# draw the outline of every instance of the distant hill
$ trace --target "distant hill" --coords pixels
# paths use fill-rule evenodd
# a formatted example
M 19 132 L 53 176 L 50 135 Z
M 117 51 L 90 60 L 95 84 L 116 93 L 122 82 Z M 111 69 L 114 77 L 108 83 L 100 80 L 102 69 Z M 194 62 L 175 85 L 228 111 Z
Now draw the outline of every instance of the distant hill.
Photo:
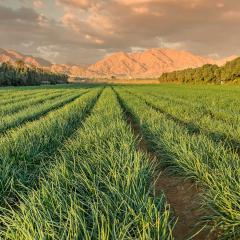
M 71 76 L 85 76 L 86 74 L 86 72 L 87 66 L 83 65 L 76 65 L 60 64 L 53 64 L 52 66 L 51 64 L 50 70 L 54 72 L 65 74 L 67 74 Z
M 13 64 L 17 61 L 21 60 L 22 61 L 28 66 L 33 66 L 46 69 L 57 73 L 66 74 L 74 76 L 85 75 L 86 70 L 87 66 L 85 65 L 78 65 L 58 64 L 54 64 L 42 58 L 26 55 L 23 54 L 13 50 L 5 50 L 0 48 L 0 62 L 9 62 Z
M 217 60 L 217 61 L 210 58 L 203 57 L 195 55 L 189 52 L 169 49 L 150 49 L 143 52 L 139 52 L 129 53 L 121 52 L 115 53 L 105 58 L 90 66 L 88 70 L 87 74 L 91 75 L 100 76 L 126 76 L 134 78 L 139 77 L 143 78 L 146 77 L 157 77 L 163 73 L 178 70 L 189 68 L 194 68 L 202 66 L 205 64 L 212 64 L 223 65 L 228 61 L 233 59 L 238 56 L 232 56 L 226 59 Z
M 49 67 L 53 64 L 52 63 L 44 59 L 27 55 L 25 55 L 16 51 L 10 50 L 5 50 L 0 48 L 0 62 L 9 62 L 13 63 L 19 60 L 23 61 L 25 64 L 34 66 L 39 67 Z
M 228 61 L 235 59 L 238 56 L 232 56 L 225 59 L 216 60 L 209 58 L 198 56 L 186 51 L 182 51 L 170 49 L 151 49 L 141 52 L 134 52 L 130 53 L 122 52 L 118 52 L 106 57 L 99 61 L 89 66 L 61 64 L 53 64 L 46 60 L 39 58 L 22 54 L 15 51 L 12 51 L 0 49 L 0 62 L 8 61 L 13 62 L 20 60 L 24 61 L 26 64 L 46 68 L 54 72 L 67 74 L 71 76 L 86 77 L 92 78 L 95 77 L 104 77 L 108 78 L 112 77 L 127 78 L 151 78 L 158 77 L 163 73 L 190 68 L 195 68 L 200 67 L 206 64 L 215 64 L 219 66 L 223 65 Z

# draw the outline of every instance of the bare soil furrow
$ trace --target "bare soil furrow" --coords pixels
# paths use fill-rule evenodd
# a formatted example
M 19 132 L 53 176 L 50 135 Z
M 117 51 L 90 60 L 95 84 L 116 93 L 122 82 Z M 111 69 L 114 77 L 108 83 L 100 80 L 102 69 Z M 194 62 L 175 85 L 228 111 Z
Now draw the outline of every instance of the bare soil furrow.
M 155 175 L 152 180 L 154 184 L 154 192 L 155 196 L 159 196 L 163 192 L 168 202 L 169 203 L 174 215 L 177 219 L 173 234 L 176 240 L 185 240 L 189 239 L 200 240 L 213 240 L 217 239 L 214 233 L 211 233 L 207 227 L 201 224 L 201 219 L 204 215 L 209 214 L 207 210 L 202 208 L 201 203 L 201 188 L 192 181 L 181 176 L 173 176 L 169 174 L 166 170 L 156 168 Z M 131 113 L 127 111 L 122 100 L 115 90 L 120 104 L 125 114 L 126 120 L 130 126 L 134 135 L 139 139 L 138 150 L 143 152 L 148 155 L 150 160 L 154 162 L 156 165 L 162 160 L 158 158 L 157 154 L 152 151 L 149 145 L 141 131 L 140 126 L 135 122 L 133 117 Z

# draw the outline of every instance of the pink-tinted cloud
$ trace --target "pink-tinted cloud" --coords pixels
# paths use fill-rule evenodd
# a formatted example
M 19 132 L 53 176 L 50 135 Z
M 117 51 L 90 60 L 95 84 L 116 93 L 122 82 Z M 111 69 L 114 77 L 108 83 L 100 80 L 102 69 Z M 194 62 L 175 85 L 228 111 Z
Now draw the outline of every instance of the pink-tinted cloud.
M 240 13 L 239 11 L 231 10 L 229 11 L 227 11 L 223 13 L 223 18 L 227 20 L 231 20 L 229 21 L 234 20 L 240 20 Z
M 52 20 L 44 11 L 50 2 L 50 0 L 36 0 L 34 5 L 30 8 L 26 1 L 28 0 L 21 0 L 21 2 L 25 2 L 25 7 L 16 9 L 15 5 L 10 6 L 9 2 L 20 1 L 20 0 L 0 0 L 0 47 L 9 46 L 12 48 L 21 46 L 25 49 L 26 43 L 31 42 L 34 43 L 27 48 L 32 51 L 40 46 L 42 50 L 50 49 L 54 52 L 59 52 L 58 56 L 53 54 L 58 61 L 81 62 L 85 61 L 90 62 L 94 62 L 103 55 L 116 51 L 160 47 L 165 47 L 189 50 L 202 55 L 216 54 L 222 57 L 233 54 L 240 54 L 240 48 L 239 44 L 240 36 L 239 30 L 240 10 L 240 0 L 194 0 L 53 0 L 55 7 L 52 11 L 58 10 L 62 12 L 58 19 Z
M 42 8 L 44 5 L 43 1 L 41 0 L 35 0 L 33 3 L 33 7 L 36 9 Z
M 99 4 L 99 2 L 103 1 L 105 0 L 98 0 L 100 1 L 94 0 L 56 0 L 57 3 L 60 4 L 71 7 L 75 7 L 84 9 L 88 9 L 89 8 L 95 6 Z

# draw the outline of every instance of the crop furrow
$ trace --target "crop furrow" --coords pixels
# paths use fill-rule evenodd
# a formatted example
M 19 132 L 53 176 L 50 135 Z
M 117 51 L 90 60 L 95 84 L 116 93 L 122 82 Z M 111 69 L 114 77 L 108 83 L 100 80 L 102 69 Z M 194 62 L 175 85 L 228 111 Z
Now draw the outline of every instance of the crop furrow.
M 157 100 L 161 100 L 165 101 L 162 103 L 169 103 L 169 106 L 175 107 L 173 108 L 178 108 L 182 112 L 183 110 L 188 112 L 192 115 L 194 113 L 198 112 L 199 114 L 199 118 L 208 116 L 209 117 L 210 117 L 212 121 L 218 120 L 223 122 L 227 124 L 231 123 L 236 122 L 237 119 L 236 112 L 231 112 L 227 110 L 229 109 L 219 110 L 214 109 L 211 107 L 205 105 L 207 104 L 192 102 L 194 103 L 189 102 L 189 100 L 181 101 L 179 99 L 156 95 L 154 94 L 148 94 L 147 96 L 156 98 Z
M 22 125 L 27 122 L 31 122 L 39 119 L 43 117 L 50 112 L 58 109 L 63 107 L 65 105 L 70 103 L 79 97 L 88 92 L 82 92 L 84 93 L 72 94 L 68 95 L 63 98 L 55 99 L 52 101 L 47 101 L 44 103 L 35 105 L 15 114 L 3 117 L 0 121 L 1 125 L 0 126 L 0 133 L 6 133 L 6 132 Z
M 0 181 L 1 203 L 13 205 L 16 201 L 16 194 L 20 192 L 28 191 L 28 188 L 32 188 L 37 183 L 41 168 L 48 166 L 51 161 L 51 157 L 50 157 L 63 142 L 65 140 L 72 135 L 81 122 L 89 112 L 99 97 L 100 91 L 94 90 L 66 105 L 62 108 L 51 112 L 47 115 L 36 121 L 27 124 L 20 128 L 10 132 L 0 139 L 0 143 L 1 147 L 0 152 Z
M 189 134 L 194 134 L 192 135 L 199 134 L 205 134 L 208 138 L 217 143 L 222 142 L 222 143 L 226 148 L 231 149 L 231 150 L 240 154 L 240 141 L 229 136 L 224 133 L 220 132 L 213 132 L 209 130 L 203 128 L 196 123 L 191 121 L 186 121 L 179 118 L 167 112 L 162 108 L 153 104 L 148 101 L 143 97 L 135 94 L 131 92 L 128 92 L 138 98 L 142 101 L 146 103 L 146 105 L 160 113 L 165 115 L 168 119 L 173 121 L 182 126 L 187 130 Z
M 12 114 L 19 112 L 25 108 L 32 106 L 32 105 L 41 103 L 47 100 L 50 100 L 62 95 L 67 94 L 66 92 L 62 92 L 58 91 L 59 92 L 55 92 L 43 93 L 37 94 L 32 97 L 26 99 L 26 98 L 22 101 L 16 101 L 16 103 L 6 104 L 2 105 L 0 108 L 0 116 L 4 116 Z
M 184 179 L 184 177 L 177 177 L 169 174 L 162 169 L 160 170 L 156 166 L 156 170 L 152 179 L 156 195 L 164 193 L 169 204 L 174 213 L 174 215 L 177 220 L 173 232 L 174 239 L 179 240 L 183 240 L 193 235 L 198 232 L 200 233 L 194 238 L 196 240 L 209 239 L 214 239 L 214 236 L 209 237 L 209 230 L 203 228 L 199 223 L 201 218 L 206 214 L 207 210 L 202 208 L 199 200 L 201 197 L 200 193 L 201 191 L 200 187 L 196 185 L 193 181 Z M 140 125 L 136 121 L 133 116 L 131 112 L 127 109 L 126 105 L 117 92 L 113 89 L 116 95 L 120 105 L 123 110 L 125 114 L 125 118 L 127 122 L 130 126 L 134 134 L 139 141 L 139 145 L 138 146 L 139 150 L 147 154 L 151 160 L 156 164 L 160 161 L 157 155 L 150 146 L 151 144 L 146 140 L 144 135 L 142 134 Z M 194 212 L 196 214 L 191 214 Z M 191 199 L 191 202 L 188 201 Z
M 32 91 L 27 93 L 23 93 L 15 94 L 17 93 L 9 94 L 5 94 L 0 100 L 0 104 L 2 105 L 13 104 L 17 101 L 21 101 L 26 99 L 27 98 L 32 98 L 38 94 L 44 93 L 44 91 L 42 90 L 40 91 Z M 50 91 L 45 92 L 45 93 L 52 92 L 52 90 Z
M 169 209 L 163 197 L 153 198 L 149 189 L 149 178 L 154 170 L 144 154 L 136 151 L 136 140 L 123 118 L 122 112 L 115 96 L 109 87 L 104 92 L 94 108 L 91 115 L 86 120 L 73 139 L 65 144 L 65 147 L 56 158 L 56 163 L 49 174 L 42 179 L 39 188 L 28 195 L 24 195 L 18 209 L 7 211 L 2 217 L 1 237 L 13 240 L 34 239 L 64 239 L 68 240 L 77 239 L 141 239 L 145 240 L 152 239 L 171 240 L 173 223 L 169 215 Z
M 220 143 L 216 143 L 212 141 L 203 134 L 191 135 L 184 127 L 169 119 L 164 115 L 150 107 L 144 102 L 132 95 L 117 89 L 118 94 L 124 103 L 126 109 L 131 112 L 134 119 L 140 126 L 142 133 L 156 153 L 158 157 L 160 166 L 167 170 L 172 174 L 176 176 L 182 175 L 199 183 L 202 187 L 203 191 L 199 200 L 203 207 L 210 210 L 210 215 L 208 212 L 202 220 L 207 223 L 207 226 L 213 229 L 217 229 L 216 234 L 229 239 L 237 239 L 240 235 L 240 226 L 239 222 L 240 212 L 240 206 L 239 202 L 240 196 L 240 187 L 239 183 L 240 175 L 239 171 L 240 167 L 240 163 L 238 155 L 228 150 Z

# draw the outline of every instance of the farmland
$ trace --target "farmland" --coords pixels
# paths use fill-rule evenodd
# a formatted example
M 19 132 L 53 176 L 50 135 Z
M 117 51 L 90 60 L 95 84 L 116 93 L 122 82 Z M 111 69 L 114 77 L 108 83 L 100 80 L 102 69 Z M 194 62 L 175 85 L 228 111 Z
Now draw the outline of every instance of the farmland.
M 53 239 L 158 239 L 165 240 L 184 239 L 240 239 L 240 90 L 239 86 L 185 85 L 86 85 L 70 85 L 6 88 L 0 88 L 0 208 L 0 239 L 20 240 Z

